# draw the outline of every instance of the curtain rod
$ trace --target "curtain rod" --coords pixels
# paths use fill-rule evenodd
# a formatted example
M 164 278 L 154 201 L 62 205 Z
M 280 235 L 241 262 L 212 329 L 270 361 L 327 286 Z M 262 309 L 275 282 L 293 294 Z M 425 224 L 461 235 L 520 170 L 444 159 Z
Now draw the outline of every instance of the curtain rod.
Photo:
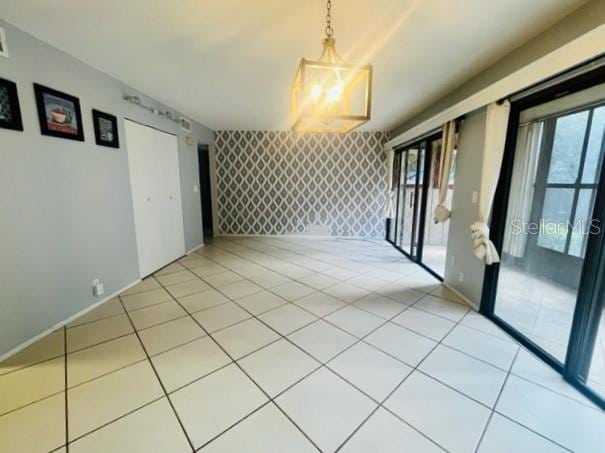
M 146 105 L 142 103 L 140 97 L 132 95 L 124 95 L 123 98 L 126 101 L 136 105 L 144 109 L 149 111 L 154 114 L 164 117 L 176 123 L 180 122 L 180 119 L 173 113 L 169 110 L 162 111 L 152 106 Z
M 529 96 L 533 94 L 572 79 L 576 77 L 589 72 L 595 69 L 605 66 L 605 53 L 602 53 L 593 59 L 575 66 L 569 69 L 559 73 L 549 78 L 520 91 L 515 92 L 497 102 L 502 102 L 507 99 L 513 102 Z

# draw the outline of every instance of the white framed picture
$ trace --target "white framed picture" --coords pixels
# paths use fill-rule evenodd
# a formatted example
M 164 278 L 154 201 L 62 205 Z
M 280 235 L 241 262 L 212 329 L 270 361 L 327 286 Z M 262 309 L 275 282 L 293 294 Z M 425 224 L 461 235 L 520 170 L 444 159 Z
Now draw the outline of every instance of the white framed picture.
M 191 121 L 188 119 L 184 117 L 180 117 L 180 126 L 183 131 L 187 132 L 191 132 Z
M 6 35 L 4 30 L 1 26 L 0 29 L 0 56 L 2 56 L 6 58 L 9 58 L 8 45 L 7 47 Z

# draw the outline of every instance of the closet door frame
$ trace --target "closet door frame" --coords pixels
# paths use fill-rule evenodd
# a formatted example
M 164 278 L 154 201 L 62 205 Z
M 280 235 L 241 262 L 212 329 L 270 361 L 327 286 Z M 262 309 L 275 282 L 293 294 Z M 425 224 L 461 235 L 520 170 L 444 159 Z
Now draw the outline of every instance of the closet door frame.
M 126 143 L 128 157 L 132 199 L 139 270 L 141 279 L 160 269 L 181 256 L 185 254 L 184 224 L 178 148 L 178 136 L 125 117 Z M 152 132 L 152 138 L 153 148 L 144 156 L 137 156 L 138 151 L 131 149 L 132 143 L 128 136 L 128 129 L 145 128 Z M 161 149 L 158 143 L 158 134 L 164 134 L 171 137 L 174 141 L 167 154 L 160 156 Z M 167 166 L 175 168 L 175 178 L 169 179 L 163 178 Z M 172 222 L 176 236 L 176 240 L 170 238 L 170 226 Z M 147 162 L 146 166 L 138 165 L 153 157 L 154 162 Z M 175 219 L 171 222 L 166 222 L 167 217 Z M 151 207 L 140 203 L 152 203 Z M 160 181 L 164 181 L 164 186 L 158 185 Z M 141 158 L 141 162 L 137 162 L 137 158 Z M 171 242 L 174 249 L 171 251 Z

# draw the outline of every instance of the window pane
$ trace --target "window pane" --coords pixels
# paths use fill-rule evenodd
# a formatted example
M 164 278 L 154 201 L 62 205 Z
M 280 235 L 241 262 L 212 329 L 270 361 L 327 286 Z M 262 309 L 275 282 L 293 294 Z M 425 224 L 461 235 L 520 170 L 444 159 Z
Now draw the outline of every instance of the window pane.
M 550 165 L 548 177 L 548 183 L 572 183 L 576 182 L 579 168 L 588 115 L 588 111 L 583 111 L 561 117 L 556 120 L 556 124 Z
M 397 191 L 398 189 L 400 161 L 401 154 L 395 154 L 393 164 L 393 172 L 391 186 L 393 190 Z M 395 238 L 396 218 L 392 218 L 390 223 L 389 230 L 389 240 L 394 242 Z M 396 195 L 394 201 L 397 202 L 397 198 Z
M 426 204 L 427 206 L 424 230 L 422 260 L 423 263 L 440 276 L 444 276 L 446 267 L 446 257 L 450 222 L 434 223 L 433 218 L 434 212 L 439 200 L 439 191 L 441 175 L 440 172 L 441 138 L 429 143 L 427 152 L 430 152 L 430 183 L 426 195 L 427 199 Z M 451 210 L 455 172 L 455 168 L 456 150 L 453 150 L 452 163 L 449 179 L 448 190 L 445 201 L 445 206 Z
M 561 252 L 565 252 L 565 247 L 568 230 L 568 222 L 570 219 L 574 193 L 574 189 L 547 188 L 542 209 L 541 223 L 541 227 L 537 243 L 539 246 Z
M 401 245 L 401 235 L 403 224 L 404 218 L 404 212 L 405 176 L 406 163 L 405 158 L 405 154 L 400 153 L 399 156 L 400 161 L 399 166 L 399 180 L 397 212 L 397 217 L 396 221 L 397 227 L 397 235 L 395 239 L 395 244 L 399 246 Z
M 582 183 L 586 183 L 588 184 L 595 183 L 598 177 L 602 160 L 602 156 L 603 142 L 605 130 L 605 106 L 603 106 L 594 110 L 589 137 L 586 156 L 582 178 Z
M 422 145 L 418 154 L 418 188 L 415 199 L 413 201 L 416 216 L 414 228 L 414 234 L 411 253 L 415 256 L 417 256 L 418 250 L 417 251 L 420 225 L 420 208 L 422 205 L 422 200 L 424 191 L 423 184 L 425 167 L 424 169 L 425 157 L 425 152 L 424 145 Z
M 577 357 L 567 357 L 571 329 L 577 304 L 586 304 L 589 298 L 578 298 L 584 270 L 587 238 L 581 233 L 591 233 L 589 226 L 578 224 L 579 220 L 587 221 L 591 217 L 594 195 L 605 189 L 599 186 L 595 173 L 600 164 L 596 149 L 601 141 L 604 127 L 603 110 L 596 111 L 594 105 L 601 107 L 605 101 L 605 83 L 584 90 L 562 96 L 519 112 L 520 121 L 514 158 L 504 233 L 496 290 L 494 314 L 552 358 L 562 364 Z M 590 387 L 605 395 L 605 320 L 602 320 L 592 359 L 592 366 L 587 380 Z M 594 119 L 588 132 L 588 116 Z M 581 160 L 586 155 L 586 168 Z M 591 153 L 584 146 L 590 143 Z M 582 323 L 580 330 L 589 326 Z M 591 351 L 581 351 L 588 355 Z
M 406 152 L 407 158 L 407 165 L 405 177 L 404 210 L 404 217 L 403 228 L 401 232 L 401 247 L 405 250 L 409 252 L 411 247 L 412 239 L 414 201 L 416 196 L 416 180 L 418 169 L 418 149 L 410 149 Z
M 575 256 L 584 258 L 586 244 L 590 230 L 590 225 L 592 217 L 592 213 L 594 204 L 594 191 L 591 189 L 581 189 L 579 193 L 575 217 L 569 250 L 569 254 Z

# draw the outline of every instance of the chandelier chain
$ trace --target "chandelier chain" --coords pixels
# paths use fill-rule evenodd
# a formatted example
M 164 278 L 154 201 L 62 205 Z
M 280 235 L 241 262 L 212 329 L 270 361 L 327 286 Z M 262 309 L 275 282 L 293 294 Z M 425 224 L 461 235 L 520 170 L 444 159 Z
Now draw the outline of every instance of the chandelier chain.
M 331 8 L 332 4 L 331 0 L 327 0 L 326 9 L 327 9 L 326 18 L 326 26 L 325 30 L 326 36 L 330 38 L 334 36 L 334 31 L 331 24 Z

